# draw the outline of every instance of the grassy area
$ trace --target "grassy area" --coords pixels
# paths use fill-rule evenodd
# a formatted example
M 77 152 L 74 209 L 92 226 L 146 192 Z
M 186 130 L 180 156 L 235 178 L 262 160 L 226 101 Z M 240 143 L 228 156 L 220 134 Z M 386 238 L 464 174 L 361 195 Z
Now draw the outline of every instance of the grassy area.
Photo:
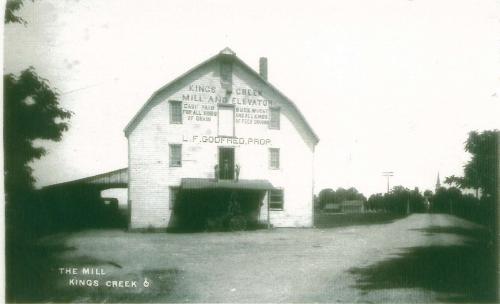
M 404 217 L 404 216 L 392 213 L 382 212 L 354 213 L 328 213 L 316 212 L 315 217 L 315 227 L 320 228 L 332 228 L 349 226 L 358 225 L 364 225 L 385 224 L 390 223 L 396 220 Z

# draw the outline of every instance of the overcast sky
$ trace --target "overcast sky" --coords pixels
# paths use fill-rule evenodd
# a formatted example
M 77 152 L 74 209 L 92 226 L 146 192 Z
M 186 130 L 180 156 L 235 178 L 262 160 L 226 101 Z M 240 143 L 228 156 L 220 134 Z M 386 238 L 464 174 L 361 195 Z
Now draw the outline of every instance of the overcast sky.
M 38 187 L 79 178 L 127 166 L 127 143 L 122 129 L 156 89 L 228 46 L 244 61 L 257 70 L 259 57 L 266 56 L 269 61 L 269 81 L 296 103 L 320 138 L 316 153 L 316 192 L 327 187 L 355 187 L 366 195 L 385 191 L 386 181 L 381 175 L 383 171 L 395 171 L 391 184 L 400 184 L 410 188 L 433 189 L 438 171 L 442 177 L 460 173 L 469 156 L 462 150 L 469 131 L 500 128 L 500 79 L 498 2 L 494 0 L 478 0 L 286 1 L 141 1 L 37 0 L 34 4 L 27 0 L 21 13 L 28 25 L 8 24 L 5 29 L 5 72 L 17 73 L 31 65 L 61 93 L 60 105 L 74 112 L 70 128 L 60 143 L 43 143 L 50 153 L 34 165 Z

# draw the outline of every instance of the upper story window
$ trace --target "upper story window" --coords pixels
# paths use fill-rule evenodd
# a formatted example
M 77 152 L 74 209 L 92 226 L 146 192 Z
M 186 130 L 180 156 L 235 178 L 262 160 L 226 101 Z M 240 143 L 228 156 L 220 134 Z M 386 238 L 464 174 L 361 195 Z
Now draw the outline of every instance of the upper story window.
M 272 129 L 280 129 L 280 108 L 271 108 L 269 109 L 270 113 L 269 128 Z
M 234 111 L 234 105 L 226 105 L 220 104 L 218 110 L 218 135 L 220 136 L 224 136 L 233 137 L 234 135 L 234 122 L 235 118 Z
M 169 166 L 172 167 L 181 167 L 182 165 L 182 145 L 178 144 L 170 144 L 169 147 Z
M 269 151 L 269 165 L 270 169 L 279 169 L 280 167 L 280 152 L 279 148 L 270 148 Z
M 269 202 L 269 208 L 275 210 L 283 210 L 284 204 L 284 194 L 283 189 L 274 189 L 270 191 Z
M 170 124 L 182 124 L 182 102 L 180 101 L 169 101 L 170 119 Z

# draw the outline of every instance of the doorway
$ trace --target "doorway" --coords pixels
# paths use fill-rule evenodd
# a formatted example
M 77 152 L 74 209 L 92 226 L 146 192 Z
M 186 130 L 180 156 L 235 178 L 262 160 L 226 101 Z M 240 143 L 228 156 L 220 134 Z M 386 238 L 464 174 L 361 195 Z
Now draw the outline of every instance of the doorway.
M 219 147 L 219 178 L 222 180 L 230 180 L 234 179 L 235 167 L 235 148 L 229 147 Z

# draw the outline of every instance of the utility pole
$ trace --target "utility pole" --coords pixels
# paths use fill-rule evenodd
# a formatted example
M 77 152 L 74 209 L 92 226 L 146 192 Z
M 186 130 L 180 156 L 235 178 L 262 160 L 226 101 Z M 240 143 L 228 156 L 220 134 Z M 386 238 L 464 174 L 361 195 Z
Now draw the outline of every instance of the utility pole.
M 382 176 L 388 177 L 387 178 L 387 193 L 389 193 L 390 189 L 390 185 L 389 181 L 390 177 L 394 176 L 394 172 L 388 171 L 386 172 L 382 172 Z
M 410 214 L 410 192 L 408 192 L 407 204 L 406 213 L 407 215 Z

